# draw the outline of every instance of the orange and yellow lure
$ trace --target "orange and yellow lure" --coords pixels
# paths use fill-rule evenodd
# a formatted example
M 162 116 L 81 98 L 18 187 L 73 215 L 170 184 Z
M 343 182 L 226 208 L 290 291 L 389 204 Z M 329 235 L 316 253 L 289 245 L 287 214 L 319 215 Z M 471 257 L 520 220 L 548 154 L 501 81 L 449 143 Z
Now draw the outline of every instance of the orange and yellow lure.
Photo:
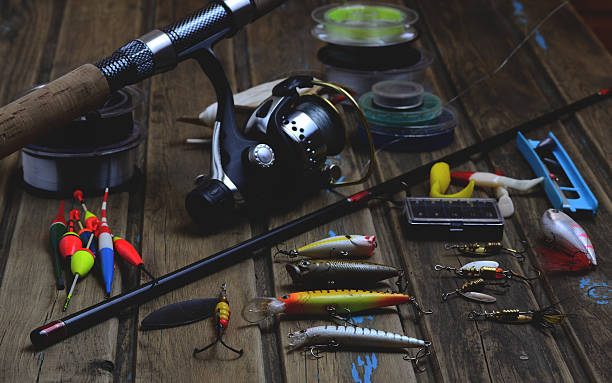
M 413 296 L 397 293 L 357 290 L 316 290 L 292 293 L 278 298 L 255 298 L 246 305 L 242 312 L 244 319 L 252 323 L 258 322 L 269 316 L 276 314 L 303 314 L 344 315 L 372 309 L 410 303 L 414 304 L 419 312 L 430 313 L 422 311 Z

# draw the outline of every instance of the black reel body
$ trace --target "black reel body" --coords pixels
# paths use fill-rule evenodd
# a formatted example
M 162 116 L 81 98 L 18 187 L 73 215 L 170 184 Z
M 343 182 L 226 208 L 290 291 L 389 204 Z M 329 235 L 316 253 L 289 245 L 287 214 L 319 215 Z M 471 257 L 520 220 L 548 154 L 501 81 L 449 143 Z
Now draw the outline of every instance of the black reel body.
M 271 97 L 266 100 L 254 111 L 243 130 L 238 129 L 234 114 L 233 95 L 221 66 L 209 46 L 193 52 L 194 57 L 211 80 L 217 93 L 218 109 L 212 140 L 211 170 L 208 176 L 199 178 L 197 187 L 186 197 L 186 208 L 193 219 L 205 230 L 217 229 L 236 220 L 238 210 L 245 208 L 252 214 L 293 205 L 321 189 L 335 185 L 334 180 L 340 179 L 340 168 L 326 161 L 328 156 L 340 153 L 346 145 L 346 127 L 339 111 L 330 101 L 314 93 L 299 95 L 298 89 L 311 88 L 316 85 L 330 88 L 354 101 L 348 93 L 335 85 L 313 80 L 311 76 L 296 76 L 288 78 L 274 87 Z

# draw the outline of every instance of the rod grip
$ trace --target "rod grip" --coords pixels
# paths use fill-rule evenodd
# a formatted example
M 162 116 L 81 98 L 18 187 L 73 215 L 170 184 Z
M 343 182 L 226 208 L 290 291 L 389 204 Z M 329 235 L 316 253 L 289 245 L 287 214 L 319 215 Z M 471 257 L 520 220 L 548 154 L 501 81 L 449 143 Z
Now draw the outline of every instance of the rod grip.
M 253 0 L 254 3 L 256 8 L 256 18 L 258 18 L 266 14 L 272 10 L 273 9 L 279 6 L 287 0 Z
M 92 110 L 102 107 L 109 97 L 110 92 L 107 80 L 101 71 L 95 66 L 91 64 L 85 64 L 48 84 L 27 94 L 15 101 L 0 108 L 0 159 L 50 133 L 55 129 L 64 126 L 72 120 Z

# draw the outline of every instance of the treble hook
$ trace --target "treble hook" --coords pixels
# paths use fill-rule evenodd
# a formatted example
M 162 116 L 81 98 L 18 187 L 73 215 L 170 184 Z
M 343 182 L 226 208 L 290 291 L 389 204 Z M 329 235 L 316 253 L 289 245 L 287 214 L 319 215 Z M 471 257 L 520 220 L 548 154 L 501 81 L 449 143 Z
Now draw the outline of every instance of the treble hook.
M 307 347 L 303 350 L 308 351 L 309 351 L 312 357 L 317 360 L 323 358 L 324 356 L 319 355 L 322 350 L 334 348 L 337 348 L 341 345 L 332 339 L 326 344 L 314 345 Z
M 286 256 L 289 259 L 295 258 L 299 255 L 297 251 L 295 250 L 281 250 L 276 244 L 276 250 L 277 250 L 273 257 L 275 263 L 279 263 L 282 262 L 278 260 L 278 256 L 281 254 Z
M 415 316 L 420 319 L 421 315 L 429 315 L 433 314 L 433 311 L 429 310 L 423 310 L 416 300 L 414 296 L 410 298 L 410 303 L 414 305 L 413 306 L 415 311 Z
M 416 355 L 412 357 L 408 354 L 404 355 L 402 359 L 412 361 L 416 370 L 416 371 L 421 373 L 427 370 L 424 367 L 423 369 L 419 368 L 419 364 L 420 360 L 424 358 L 429 356 L 431 354 L 430 350 L 431 342 L 427 341 L 425 343 L 425 347 L 420 348 Z
M 358 327 L 357 324 L 351 321 L 351 311 L 347 308 L 343 309 L 346 311 L 346 317 L 343 316 L 337 313 L 334 307 L 327 307 L 327 311 L 331 318 L 338 321 L 343 324 L 340 325 L 346 326 L 349 325 L 353 327 Z

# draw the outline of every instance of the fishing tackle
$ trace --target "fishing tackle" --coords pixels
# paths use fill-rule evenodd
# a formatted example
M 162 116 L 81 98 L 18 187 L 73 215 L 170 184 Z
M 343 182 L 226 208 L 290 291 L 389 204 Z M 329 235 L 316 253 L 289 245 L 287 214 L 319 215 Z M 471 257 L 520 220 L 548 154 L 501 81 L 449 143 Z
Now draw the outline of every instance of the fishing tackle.
M 97 250 L 96 241 L 92 240 L 95 238 L 95 234 L 94 230 L 83 227 L 83 226 L 80 220 L 80 214 L 78 210 L 74 209 L 70 212 L 71 219 L 78 223 L 80 229 L 78 234 L 81 239 L 83 248 L 87 248 L 92 251 L 93 255 L 97 255 Z
M 277 248 L 277 252 L 275 258 L 279 254 L 284 254 L 289 258 L 293 258 L 299 256 L 311 258 L 364 258 L 372 256 L 377 244 L 375 235 L 368 236 L 358 235 L 350 235 L 346 234 L 341 236 L 334 236 L 322 239 L 294 250 L 281 250 Z
M 117 236 L 113 236 L 113 241 L 114 247 L 118 255 L 128 262 L 131 265 L 141 270 L 146 274 L 154 281 L 156 281 L 156 279 L 145 267 L 141 257 L 133 245 L 126 240 L 122 238 Z
M 454 271 L 458 276 L 468 278 L 481 278 L 489 280 L 497 280 L 505 278 L 511 279 L 515 277 L 527 281 L 538 279 L 540 277 L 539 272 L 537 277 L 528 278 L 513 271 L 500 268 L 498 263 L 493 261 L 479 261 L 475 262 L 472 262 L 465 265 L 458 269 L 453 267 L 440 265 L 435 265 L 434 269 L 437 271 L 445 270 L 450 271 Z
M 83 191 L 79 190 L 75 190 L 73 193 L 73 197 L 80 203 L 82 208 L 85 215 L 85 227 L 91 230 L 96 231 L 96 230 L 100 224 L 100 220 L 98 219 L 96 215 L 89 211 L 85 203 L 83 195 Z
M 62 274 L 62 257 L 60 251 L 59 244 L 63 236 L 67 230 L 67 226 L 64 214 L 64 201 L 61 201 L 58 213 L 54 220 L 51 223 L 49 230 L 50 244 L 53 252 L 55 271 L 57 280 L 56 285 L 58 290 L 63 290 L 65 286 L 64 280 Z
M 365 349 L 403 350 L 407 348 L 412 348 L 421 347 L 414 358 L 406 354 L 403 360 L 411 360 L 418 371 L 424 371 L 418 368 L 420 360 L 430 355 L 429 347 L 431 346 L 431 342 L 418 339 L 380 330 L 351 326 L 318 326 L 288 334 L 289 342 L 289 346 L 291 350 L 302 348 L 310 352 L 313 357 L 317 359 L 322 358 L 318 353 L 319 350 L 328 349 L 336 349 L 342 347 Z
M 109 189 L 106 187 L 101 210 L 102 214 L 101 223 L 97 230 L 98 238 L 98 251 L 100 259 L 100 264 L 107 297 L 111 295 L 111 290 L 114 273 L 114 253 L 112 236 L 108 225 L 106 209 Z
M 447 190 L 450 184 L 451 177 L 450 170 L 448 163 L 442 162 L 437 162 L 431 167 L 430 174 L 430 197 L 435 198 L 471 198 L 475 184 L 474 180 L 470 180 L 467 186 L 459 192 L 452 194 L 444 194 Z
M 541 226 L 550 248 L 543 247 L 539 249 L 544 258 L 542 265 L 545 270 L 551 272 L 567 272 L 588 270 L 596 267 L 597 262 L 594 249 L 588 236 L 582 227 L 566 214 L 559 210 L 553 209 L 548 209 L 543 215 L 541 219 Z
M 484 289 L 488 286 L 493 284 L 486 282 L 483 278 L 479 278 L 474 280 L 466 282 L 460 287 L 451 292 L 443 293 L 442 296 L 442 300 L 443 302 L 447 300 L 449 296 L 456 294 L 460 295 L 468 299 L 480 302 L 487 303 L 492 303 L 496 301 L 495 297 L 479 292 L 479 291 Z
M 63 258 L 66 270 L 66 277 L 68 280 L 71 273 L 70 267 L 72 255 L 77 251 L 83 248 L 83 244 L 81 239 L 78 234 L 74 230 L 74 213 L 71 212 L 70 216 L 70 220 L 68 230 L 62 237 L 59 243 L 59 248 L 60 254 Z
M 242 314 L 245 320 L 252 323 L 258 322 L 269 316 L 276 314 L 309 314 L 330 315 L 334 317 L 344 319 L 340 316 L 344 314 L 348 317 L 353 313 L 366 310 L 409 303 L 413 304 L 416 312 L 420 314 L 431 314 L 431 311 L 423 311 L 414 297 L 398 293 L 357 290 L 315 290 L 292 293 L 279 298 L 271 298 L 261 297 L 253 299 L 244 307 Z
M 518 309 L 508 309 L 489 312 L 481 312 L 473 311 L 468 314 L 468 320 L 488 320 L 505 323 L 514 324 L 534 324 L 546 328 L 550 328 L 561 323 L 565 319 L 567 315 L 562 313 L 557 309 L 551 306 L 550 306 L 541 310 L 535 310 L 521 311 Z
M 88 249 L 80 249 L 73 254 L 71 258 L 71 263 L 70 265 L 71 271 L 74 276 L 73 282 L 63 307 L 63 312 L 67 311 L 69 303 L 73 294 L 75 287 L 79 277 L 83 278 L 87 275 L 93 266 L 95 261 L 95 255 Z
M 503 247 L 501 242 L 476 242 L 472 243 L 458 243 L 454 244 L 448 243 L 443 246 L 447 250 L 455 249 L 462 254 L 474 256 L 487 256 L 501 253 L 503 251 L 507 252 L 517 258 L 522 263 L 525 259 L 525 255 L 526 249 L 518 250 Z M 522 241 L 523 245 L 527 242 Z
M 292 279 L 294 284 L 311 285 L 318 285 L 323 287 L 361 285 L 370 285 L 383 280 L 394 277 L 399 277 L 397 284 L 402 290 L 402 285 L 401 280 L 403 276 L 403 271 L 394 267 L 390 266 L 361 261 L 349 260 L 321 259 L 304 259 L 297 262 L 286 264 L 286 269 Z
M 231 347 L 224 342 L 222 338 L 223 333 L 227 330 L 229 323 L 231 313 L 227 296 L 226 285 L 225 282 L 222 286 L 219 301 L 215 307 L 216 319 L 216 324 L 217 338 L 210 344 L 202 348 L 195 348 L 193 354 L 194 356 L 199 353 L 205 351 L 219 342 L 228 349 L 242 356 L 243 352 L 243 349 L 238 350 Z

